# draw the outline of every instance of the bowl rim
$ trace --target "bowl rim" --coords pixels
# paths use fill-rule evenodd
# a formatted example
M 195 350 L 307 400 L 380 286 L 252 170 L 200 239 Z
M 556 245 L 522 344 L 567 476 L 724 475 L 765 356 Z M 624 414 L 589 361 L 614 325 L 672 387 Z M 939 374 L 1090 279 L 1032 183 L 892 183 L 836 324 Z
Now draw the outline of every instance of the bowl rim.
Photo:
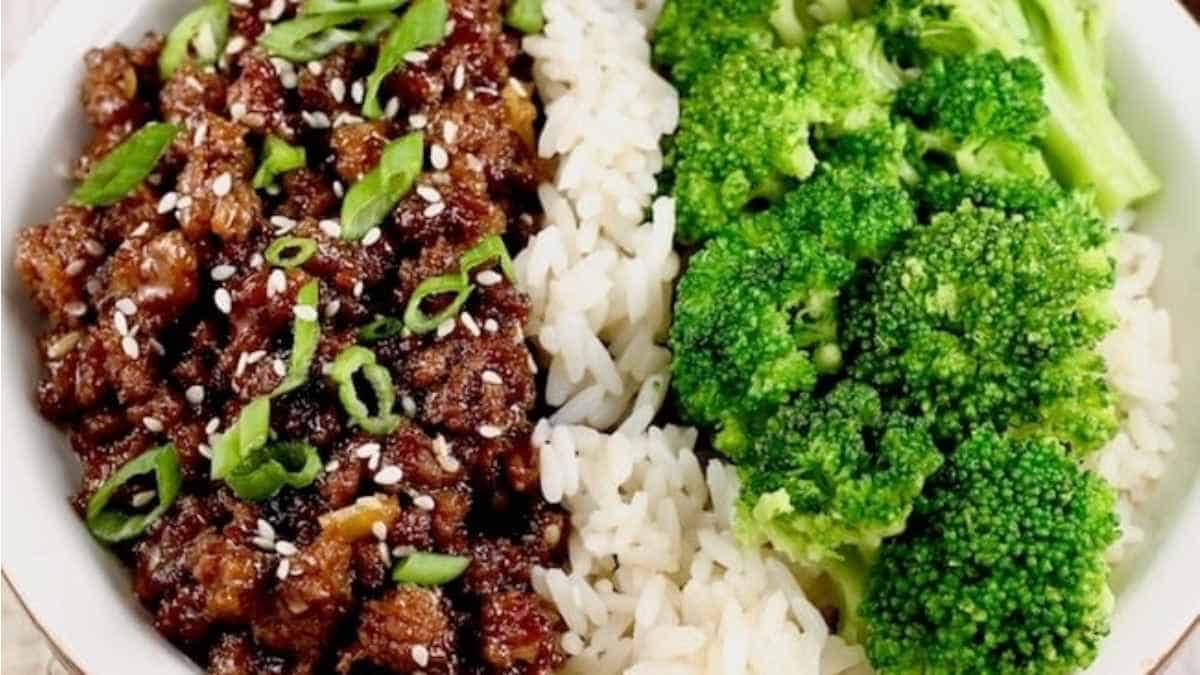
M 101 25 L 110 33 L 127 25 L 111 20 L 125 9 L 133 13 L 142 10 L 154 0 L 111 0 L 96 4 L 83 0 L 61 0 L 48 14 L 1 80 L 10 95 L 3 103 L 6 141 L 16 118 L 16 93 L 32 90 L 42 75 L 42 64 L 49 59 L 62 59 L 61 44 L 75 45 L 75 38 L 102 34 Z M 1175 0 L 1119 0 L 1115 30 L 1137 47 L 1151 47 L 1167 53 L 1173 62 L 1200 63 L 1200 24 Z M 10 553 L 2 562 L 2 575 L 27 615 L 64 665 L 77 673 L 89 672 L 82 666 L 87 660 L 65 640 L 63 610 L 53 611 L 48 602 L 28 594 L 28 585 L 23 589 L 17 580 L 30 570 L 30 564 L 13 563 L 13 543 L 6 538 Z M 1143 652 L 1155 655 L 1141 673 L 1158 673 L 1188 637 L 1200 640 L 1200 576 L 1192 580 L 1196 598 L 1189 611 L 1187 601 L 1172 603 L 1170 616 L 1161 617 L 1157 630 L 1141 630 L 1137 636 L 1158 646 Z M 1200 539 L 1200 484 L 1196 485 L 1174 512 L 1169 537 L 1160 544 L 1155 556 L 1146 564 L 1158 567 L 1166 560 L 1177 575 L 1183 571 L 1185 562 L 1196 558 L 1184 541 L 1189 533 Z M 1191 102 L 1185 87 L 1164 87 L 1162 104 L 1187 111 L 1184 101 Z M 1192 107 L 1196 120 L 1196 138 L 1200 140 L 1200 107 Z M 9 499 L 5 497 L 4 522 L 14 517 Z M 14 321 L 4 321 L 1 334 L 9 337 Z M 1154 29 L 1154 34 L 1137 35 L 1132 26 Z M 1140 588 L 1126 590 L 1143 595 L 1153 592 Z M 1178 78 L 1163 77 L 1163 82 L 1181 84 Z M 4 304 L 13 302 L 8 292 L 4 294 Z M 6 378 L 5 389 L 15 386 Z M 36 424 L 49 424 L 39 417 Z M 31 611 L 36 604 L 41 612 Z M 86 42 L 80 49 L 93 46 Z M 19 225 L 12 227 L 14 235 Z

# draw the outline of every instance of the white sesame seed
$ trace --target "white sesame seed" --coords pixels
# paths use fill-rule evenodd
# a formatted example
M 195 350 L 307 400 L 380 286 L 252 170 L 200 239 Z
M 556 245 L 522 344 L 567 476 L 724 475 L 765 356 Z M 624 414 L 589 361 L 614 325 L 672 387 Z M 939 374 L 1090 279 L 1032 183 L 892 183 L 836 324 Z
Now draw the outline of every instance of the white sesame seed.
M 340 468 L 340 461 L 335 459 L 327 463 L 324 468 L 326 473 L 332 473 L 336 471 Z
M 347 91 L 345 81 L 339 77 L 335 77 L 329 82 L 328 87 L 330 93 L 338 104 L 344 102 Z
M 163 431 L 164 427 L 163 423 L 156 418 L 148 416 L 142 418 L 142 422 L 146 429 L 154 433 L 158 433 Z
M 282 15 L 286 7 L 286 0 L 274 0 L 270 5 L 259 12 L 259 18 L 267 22 L 272 22 L 278 20 Z
M 210 435 L 214 433 L 219 429 L 220 423 L 220 419 L 216 417 L 212 417 L 207 423 L 205 429 L 206 433 Z
M 287 283 L 286 274 L 280 269 L 273 269 L 268 277 L 266 290 L 269 297 L 285 292 L 287 287 Z
M 501 275 L 492 270 L 486 270 L 476 275 L 476 281 L 481 285 L 487 287 L 494 286 L 502 281 Z
M 420 667 L 426 667 L 429 661 L 429 650 L 423 645 L 415 645 L 410 649 L 410 654 L 414 662 Z
M 385 486 L 395 485 L 401 481 L 403 477 L 403 472 L 400 467 L 392 465 L 384 467 L 375 474 L 374 478 L 374 482 L 380 485 Z
M 290 560 L 287 558 L 283 558 L 279 563 L 276 573 L 276 577 L 281 580 L 286 579 L 290 573 Z
M 211 448 L 206 443 L 202 443 L 198 445 L 198 451 L 200 455 L 211 460 L 212 454 Z
M 479 337 L 481 334 L 480 328 L 472 315 L 464 311 L 460 316 L 460 320 L 463 324 L 474 337 Z
M 189 76 L 185 79 L 185 83 L 191 88 L 197 91 L 203 92 L 204 88 L 203 86 L 197 78 L 193 76 Z M 208 34 L 211 39 L 211 32 Z
M 279 215 L 271 217 L 269 220 L 270 224 L 279 230 L 287 230 L 284 232 L 277 232 L 277 234 L 284 234 L 297 226 L 297 221 L 293 219 Z
M 151 337 L 148 341 L 150 347 L 157 355 L 161 356 L 165 356 L 166 352 L 165 347 L 157 340 Z
M 65 269 L 65 273 L 70 277 L 78 276 L 86 267 L 86 262 L 82 259 L 75 259 L 69 263 Z
M 188 195 L 184 195 L 179 197 L 176 206 L 176 210 L 185 210 L 189 208 L 193 205 L 194 201 L 192 197 Z
M 502 429 L 494 425 L 486 424 L 479 426 L 477 430 L 479 435 L 483 438 L 488 439 L 493 439 L 498 437 L 503 433 Z
M 519 96 L 527 98 L 529 96 L 528 91 L 523 82 L 516 78 L 510 77 L 508 83 L 509 85 Z
M 454 330 L 456 323 L 455 318 L 449 318 L 441 323 L 436 330 L 436 335 L 438 339 L 443 338 L 451 334 Z
M 340 180 L 335 180 L 333 183 L 333 189 L 335 196 L 341 199 L 343 196 L 344 198 L 345 190 L 344 186 Z
M 218 288 L 214 294 L 214 302 L 219 311 L 225 314 L 229 314 L 232 309 L 232 298 L 228 290 L 224 288 Z
M 442 201 L 442 195 L 437 189 L 426 185 L 419 185 L 416 189 L 417 194 L 426 201 L 430 203 L 434 203 Z
M 235 377 L 239 377 L 244 374 L 247 367 L 247 354 L 244 352 L 240 352 L 237 364 L 235 368 Z
M 84 243 L 86 251 L 93 256 L 99 256 L 105 253 L 105 249 L 102 244 L 94 239 L 87 239 Z
M 256 522 L 256 531 L 260 537 L 272 540 L 276 539 L 276 531 L 270 522 L 262 518 L 258 518 Z M 275 544 L 271 543 L 271 549 L 273 550 Z
M 252 255 L 249 265 L 253 269 L 257 269 L 261 268 L 264 262 L 264 259 L 261 253 L 256 253 Z
M 205 388 L 201 385 L 191 385 L 185 392 L 185 396 L 188 401 L 194 405 L 198 405 L 202 403 L 205 397 Z
M 247 42 L 244 36 L 240 35 L 236 35 L 230 39 L 226 46 L 225 53 L 229 55 L 233 55 L 238 53 L 245 49 L 247 45 Z
M 332 219 L 324 219 L 319 222 L 319 228 L 323 233 L 331 238 L 339 238 L 341 235 L 341 229 L 339 221 Z
M 323 65 L 318 61 L 311 61 L 306 64 L 307 69 L 312 75 L 317 76 L 321 75 L 323 71 Z
M 464 87 L 466 79 L 465 66 L 461 63 L 454 69 L 452 84 L 455 91 L 460 90 Z
M 207 137 L 208 131 L 208 125 L 206 121 L 203 121 L 198 124 L 194 132 L 193 139 L 193 145 L 198 146 L 203 145 Z
M 123 314 L 130 316 L 136 314 L 138 308 L 135 302 L 129 298 L 120 298 L 115 304 L 116 309 Z
M 389 120 L 393 119 L 398 115 L 400 108 L 400 102 L 398 98 L 393 96 L 387 102 L 384 109 L 384 117 Z
M 318 111 L 302 111 L 301 116 L 306 125 L 314 129 L 326 129 L 331 126 L 331 122 L 328 116 L 324 112 Z
M 364 291 L 364 283 L 360 280 L 356 281 L 352 289 L 352 293 L 356 299 L 361 297 Z
M 483 326 L 484 330 L 490 333 L 494 333 L 498 332 L 499 328 L 498 322 L 494 319 L 489 318 L 484 322 Z
M 409 395 L 405 394 L 401 399 L 401 403 L 402 409 L 406 416 L 410 417 L 415 417 L 418 411 L 416 401 Z
M 456 142 L 459 130 L 458 125 L 452 121 L 445 121 L 443 128 L 443 139 L 448 144 L 453 144 Z
M 416 551 L 415 547 L 407 545 L 401 545 L 393 548 L 391 552 L 394 557 L 399 558 L 404 558 L 413 555 Z
M 333 122 L 333 127 L 338 128 L 349 125 L 362 123 L 365 120 L 361 117 L 351 113 L 343 111 L 339 113 Z
M 87 307 L 83 302 L 77 301 L 68 302 L 64 307 L 65 311 L 70 315 L 76 317 L 80 317 L 87 313 Z
M 480 377 L 482 381 L 487 384 L 499 385 L 503 384 L 503 380 L 499 374 L 491 370 L 485 370 Z
M 273 538 L 259 537 L 253 537 L 252 542 L 259 548 L 268 552 L 274 552 L 275 542 Z
M 407 52 L 404 56 L 404 60 L 409 63 L 414 64 L 418 64 L 426 62 L 429 57 L 425 52 L 417 50 Z
M 456 26 L 456 23 L 454 19 L 448 19 L 445 24 L 445 35 L 449 35 L 453 33 Z
M 232 175 L 228 172 L 224 172 L 212 181 L 212 191 L 218 198 L 226 196 L 231 191 L 232 185 Z
M 423 114 L 414 114 L 409 116 L 409 125 L 414 129 L 423 129 L 428 123 L 428 118 Z
M 387 540 L 387 527 L 382 521 L 375 521 L 371 526 L 371 531 L 375 538 L 381 541 Z
M 466 155 L 466 162 L 469 169 L 476 172 L 481 172 L 484 167 L 483 162 L 475 155 L 471 153 Z
M 232 278 L 236 272 L 236 267 L 226 264 L 222 264 L 213 268 L 210 273 L 211 278 L 215 281 L 222 282 Z
M 430 150 L 430 161 L 434 168 L 440 170 L 447 168 L 449 161 L 448 155 L 445 149 L 439 144 L 434 144 Z
M 446 207 L 444 202 L 436 202 L 428 205 L 423 211 L 424 218 L 434 218 L 445 212 Z
M 281 378 L 287 376 L 287 367 L 282 359 L 277 358 L 272 361 L 271 367 L 274 373 Z
M 297 305 L 293 307 L 293 313 L 296 318 L 302 321 L 317 321 L 319 317 L 315 307 L 308 305 Z
M 241 101 L 233 103 L 230 107 L 230 115 L 232 119 L 236 121 L 247 115 L 247 106 Z
M 537 365 L 535 361 L 532 356 L 527 354 L 527 365 L 531 373 L 537 374 L 539 370 Z
M 155 490 L 145 490 L 135 493 L 132 497 L 130 503 L 135 508 L 140 508 L 145 506 L 151 502 L 157 494 Z
M 386 542 L 381 541 L 377 543 L 377 549 L 385 566 L 391 566 L 391 556 Z
M 435 503 L 432 497 L 428 495 L 420 495 L 413 499 L 413 504 L 420 509 L 426 511 L 432 511 L 435 507 Z
M 382 236 L 382 231 L 377 227 L 372 227 L 366 234 L 361 241 L 361 245 L 364 247 L 369 247 L 379 242 Z
M 275 551 L 281 555 L 290 557 L 299 552 L 296 546 L 290 542 L 285 540 L 279 540 L 275 542 Z
M 157 212 L 160 214 L 165 214 L 170 212 L 175 209 L 179 197 L 176 192 L 168 192 L 162 196 L 157 207 Z M 139 236 L 135 234 L 132 236 Z
M 356 457 L 365 459 L 380 453 L 381 449 L 380 443 L 369 442 L 358 446 L 354 449 L 353 453 Z
M 367 466 L 369 470 L 373 472 L 378 470 L 381 463 L 381 455 L 375 454 L 368 458 L 367 462 Z
M 122 336 L 129 336 L 129 330 L 126 316 L 123 313 L 119 312 L 114 312 L 113 319 L 115 328 L 118 334 Z
M 255 364 L 262 360 L 266 356 L 267 352 L 264 350 L 256 350 L 256 351 L 249 353 L 246 358 L 247 364 Z
M 363 80 L 359 79 L 354 81 L 351 86 L 350 92 L 352 101 L 357 104 L 361 104 L 363 102 L 365 94 L 365 88 Z

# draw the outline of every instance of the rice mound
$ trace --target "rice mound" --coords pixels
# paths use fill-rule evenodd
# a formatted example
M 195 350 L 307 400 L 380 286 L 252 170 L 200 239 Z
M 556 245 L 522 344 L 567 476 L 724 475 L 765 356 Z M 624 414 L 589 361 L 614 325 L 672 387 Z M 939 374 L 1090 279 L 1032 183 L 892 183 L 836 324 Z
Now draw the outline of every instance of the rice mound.
M 557 606 L 568 626 L 561 643 L 570 656 L 566 673 L 647 675 L 870 672 L 862 650 L 831 636 L 823 618 L 784 561 L 766 549 L 740 547 L 731 530 L 731 507 L 737 491 L 736 470 L 718 459 L 703 466 L 694 451 L 696 429 L 651 426 L 668 392 L 671 353 L 661 344 L 671 321 L 671 289 L 681 263 L 673 248 L 674 202 L 655 196 L 663 158 L 658 142 L 678 125 L 678 94 L 650 65 L 649 35 L 663 0 L 544 0 L 545 31 L 523 40 L 547 114 L 538 154 L 560 161 L 555 181 L 538 189 L 547 225 L 514 259 L 520 284 L 533 302 L 529 330 L 547 372 L 546 402 L 557 411 L 537 425 L 533 438 L 540 451 L 541 489 L 547 501 L 564 504 L 572 516 L 568 569 L 534 570 L 534 588 Z M 1128 232 L 1132 216 L 1118 218 L 1118 279 L 1113 302 L 1119 325 L 1100 346 L 1125 421 L 1121 432 L 1092 459 L 1094 469 L 1118 489 L 1122 536 L 1109 553 L 1115 565 L 1143 538 L 1137 514 L 1173 445 L 1169 435 L 1178 371 L 1171 358 L 1168 315 L 1149 299 L 1162 251 L 1150 238 Z

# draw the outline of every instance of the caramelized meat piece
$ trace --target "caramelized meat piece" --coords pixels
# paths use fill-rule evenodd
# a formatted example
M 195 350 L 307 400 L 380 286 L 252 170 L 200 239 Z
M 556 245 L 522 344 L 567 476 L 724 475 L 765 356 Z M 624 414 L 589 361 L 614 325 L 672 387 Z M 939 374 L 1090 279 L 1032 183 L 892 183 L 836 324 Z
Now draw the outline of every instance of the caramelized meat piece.
M 289 665 L 285 659 L 263 653 L 246 634 L 223 634 L 209 651 L 209 675 L 284 675 L 290 672 Z
M 306 218 L 320 219 L 336 215 L 339 205 L 339 201 L 330 183 L 318 171 L 308 168 L 303 168 L 287 172 L 278 179 L 285 197 L 276 214 L 296 220 L 302 220 Z
M 216 73 L 197 69 L 190 63 L 185 63 L 176 70 L 164 85 L 159 95 L 159 106 L 161 115 L 164 120 L 177 124 L 195 115 L 202 116 L 206 113 L 220 113 L 224 108 L 226 97 L 226 82 Z
M 334 129 L 329 143 L 336 158 L 335 167 L 342 180 L 348 185 L 355 183 L 377 166 L 383 149 L 390 140 L 390 123 L 379 121 L 344 125 Z
M 516 591 L 492 594 L 484 599 L 481 612 L 481 623 L 483 643 L 483 656 L 487 662 L 498 669 L 506 669 L 516 665 L 524 666 L 519 671 L 527 674 L 550 675 L 566 660 L 558 645 L 559 636 L 565 626 L 554 610 L 535 594 Z
M 285 110 L 285 91 L 274 65 L 261 53 L 252 50 L 239 59 L 241 74 L 228 90 L 226 102 L 230 117 L 260 135 L 273 134 L 290 141 L 294 140 L 296 133 L 295 126 L 290 122 L 289 115 Z
M 147 111 L 145 103 L 138 98 L 139 86 L 138 72 L 129 49 L 123 45 L 115 44 L 107 48 L 90 50 L 84 57 L 85 72 L 81 92 L 81 102 L 88 119 L 96 128 L 104 128 L 128 122 L 139 123 L 145 118 Z
M 84 292 L 85 283 L 99 263 L 104 248 L 94 238 L 93 213 L 87 209 L 71 206 L 64 206 L 58 210 L 52 222 L 27 228 L 18 234 L 16 245 L 15 266 L 18 275 L 42 310 L 56 323 L 76 323 L 88 312 Z
M 266 611 L 253 620 L 253 634 L 257 643 L 281 653 L 309 656 L 317 654 L 327 642 L 338 623 L 350 610 L 353 603 L 351 569 L 352 545 L 332 537 L 322 537 L 290 559 L 290 573 L 273 588 Z
M 203 239 L 210 231 L 225 240 L 242 240 L 248 238 L 262 219 L 261 203 L 250 181 L 254 167 L 254 155 L 244 140 L 245 128 L 209 113 L 205 119 L 207 130 L 202 143 L 193 147 L 187 161 L 177 181 L 177 194 L 176 215 L 185 234 L 192 240 Z
M 365 602 L 354 644 L 344 651 L 338 666 L 339 673 L 349 673 L 356 662 L 364 662 L 399 673 L 410 673 L 420 670 L 430 674 L 454 672 L 453 665 L 456 644 L 453 624 L 449 615 L 448 603 L 439 592 L 412 586 L 404 586 L 391 591 L 380 600 Z

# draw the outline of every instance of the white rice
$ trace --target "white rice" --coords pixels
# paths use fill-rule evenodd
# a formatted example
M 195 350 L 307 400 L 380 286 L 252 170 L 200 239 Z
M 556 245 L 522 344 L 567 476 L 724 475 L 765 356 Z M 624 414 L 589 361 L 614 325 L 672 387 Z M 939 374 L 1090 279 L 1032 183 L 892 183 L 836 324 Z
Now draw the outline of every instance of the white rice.
M 734 468 L 716 460 L 703 469 L 694 452 L 694 429 L 651 426 L 668 390 L 670 354 L 662 343 L 671 318 L 671 288 L 681 262 L 673 249 L 674 203 L 666 198 L 653 199 L 663 159 L 658 142 L 678 125 L 678 95 L 651 67 L 648 37 L 662 0 L 544 0 L 545 33 L 524 39 L 547 115 L 538 153 L 560 161 L 555 181 L 538 189 L 547 225 L 515 259 L 519 279 L 534 308 L 529 329 L 547 373 L 546 400 L 557 412 L 536 427 L 543 495 L 551 502 L 564 504 L 572 516 L 568 569 L 535 570 L 534 587 L 557 607 L 570 629 L 562 637 L 568 673 L 649 675 L 783 673 L 810 675 L 870 671 L 862 651 L 832 636 L 790 569 L 771 552 L 740 547 L 731 530 L 730 515 L 737 488 Z M 1172 365 L 1167 315 L 1147 299 L 1161 255 L 1156 243 L 1126 231 L 1119 240 L 1119 275 L 1115 303 L 1121 323 L 1101 346 L 1126 421 L 1120 434 L 1094 458 L 1095 468 L 1119 490 L 1123 537 L 1111 550 L 1114 562 L 1142 538 L 1135 512 L 1163 468 L 1178 370 Z

